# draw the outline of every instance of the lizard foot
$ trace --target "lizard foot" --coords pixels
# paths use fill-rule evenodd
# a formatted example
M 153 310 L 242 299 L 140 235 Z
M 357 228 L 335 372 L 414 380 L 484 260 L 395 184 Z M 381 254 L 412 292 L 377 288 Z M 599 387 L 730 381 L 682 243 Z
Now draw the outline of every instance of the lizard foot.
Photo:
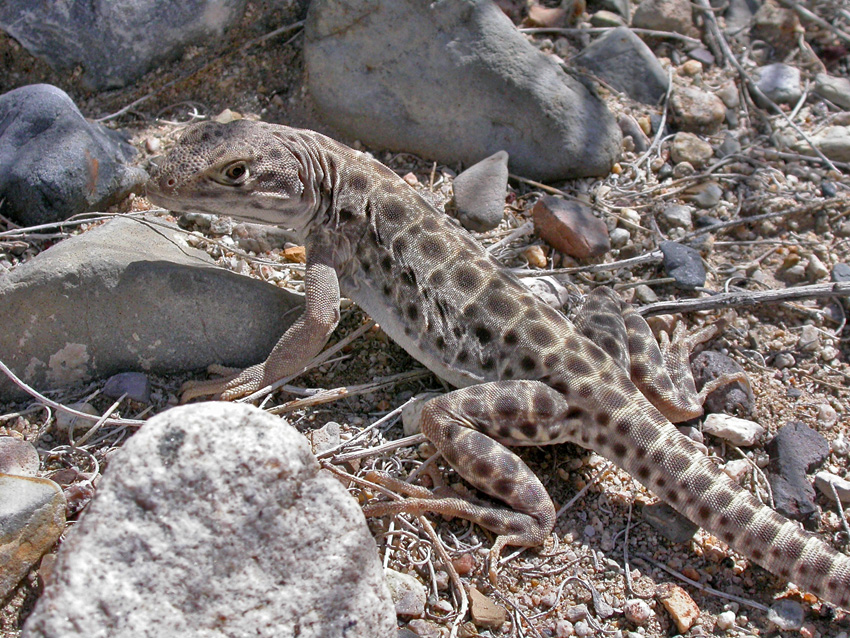
M 231 401 L 252 394 L 263 387 L 263 365 L 253 366 L 244 370 L 234 372 L 233 368 L 215 365 L 208 368 L 211 373 L 224 372 L 226 376 L 214 379 L 199 381 L 188 381 L 181 386 L 180 393 L 180 403 L 184 404 L 193 399 L 201 397 L 210 397 L 214 400 Z

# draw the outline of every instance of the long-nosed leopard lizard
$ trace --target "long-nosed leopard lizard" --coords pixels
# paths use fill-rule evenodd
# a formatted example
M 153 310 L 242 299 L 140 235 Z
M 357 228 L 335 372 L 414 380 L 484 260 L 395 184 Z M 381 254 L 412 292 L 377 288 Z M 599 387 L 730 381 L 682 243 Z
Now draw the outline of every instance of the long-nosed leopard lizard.
M 213 213 L 292 229 L 307 247 L 305 312 L 281 338 L 265 361 L 229 378 L 196 383 L 184 393 L 184 399 L 207 395 L 233 400 L 296 372 L 324 346 L 339 319 L 340 293 L 350 297 L 378 322 L 387 334 L 438 376 L 459 389 L 426 402 L 418 412 L 422 430 L 457 472 L 476 488 L 506 503 L 511 509 L 475 505 L 459 498 L 436 498 L 424 489 L 399 504 L 381 503 L 370 507 L 373 515 L 400 511 L 439 512 L 469 519 L 498 534 L 491 559 L 506 545 L 540 545 L 555 526 L 555 507 L 539 479 L 508 447 L 572 442 L 594 450 L 616 463 L 679 511 L 767 569 L 842 607 L 850 607 L 850 559 L 767 507 L 727 477 L 670 423 L 702 414 L 701 401 L 710 387 L 697 394 L 686 362 L 690 347 L 709 332 L 663 344 L 664 358 L 644 320 L 605 288 L 592 294 L 576 325 L 532 294 L 469 235 L 434 208 L 385 165 L 315 132 L 257 122 L 237 121 L 229 124 L 203 123 L 190 127 L 153 173 L 147 189 L 151 201 L 173 210 Z

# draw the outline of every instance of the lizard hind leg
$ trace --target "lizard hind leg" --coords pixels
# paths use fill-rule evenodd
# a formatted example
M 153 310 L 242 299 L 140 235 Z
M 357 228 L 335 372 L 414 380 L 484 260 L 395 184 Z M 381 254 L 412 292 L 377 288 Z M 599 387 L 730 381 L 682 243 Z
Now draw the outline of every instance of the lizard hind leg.
M 431 399 L 416 412 L 421 430 L 434 444 L 449 464 L 465 479 L 479 490 L 505 503 L 509 508 L 472 503 L 459 497 L 444 497 L 403 488 L 403 492 L 414 497 L 402 501 L 371 504 L 365 509 L 366 516 L 380 516 L 404 511 L 411 513 L 433 512 L 470 520 L 498 535 L 490 553 L 490 579 L 494 578 L 499 555 L 504 545 L 535 546 L 543 543 L 555 525 L 555 508 L 542 483 L 521 459 L 505 445 L 541 445 L 564 440 L 562 430 L 569 407 L 561 394 L 542 383 L 534 381 L 502 381 L 473 386 Z
M 671 337 L 662 331 L 657 342 L 645 319 L 630 305 L 626 303 L 610 288 L 600 287 L 591 292 L 574 319 L 576 329 L 606 351 L 628 375 L 644 396 L 671 422 L 678 423 L 702 415 L 705 398 L 716 389 L 737 381 L 750 385 L 744 372 L 725 374 L 705 384 L 701 391 L 697 392 L 690 366 L 690 354 L 696 346 L 711 339 L 718 332 L 718 324 L 712 324 L 688 334 L 684 323 L 677 324 Z

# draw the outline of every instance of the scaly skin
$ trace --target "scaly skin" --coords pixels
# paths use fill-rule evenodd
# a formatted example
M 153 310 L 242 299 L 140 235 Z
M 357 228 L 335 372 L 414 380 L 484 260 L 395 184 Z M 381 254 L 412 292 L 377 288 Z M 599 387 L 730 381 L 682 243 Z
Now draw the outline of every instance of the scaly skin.
M 283 336 L 266 361 L 227 379 L 192 385 L 183 398 L 213 394 L 228 400 L 248 394 L 294 372 L 321 349 L 338 322 L 340 293 L 352 298 L 410 354 L 459 390 L 429 401 L 418 411 L 421 428 L 453 467 L 474 486 L 509 505 L 510 509 L 477 506 L 456 498 L 437 498 L 420 489 L 402 504 L 378 503 L 366 509 L 372 516 L 404 511 L 434 511 L 467 518 L 497 533 L 494 555 L 505 545 L 540 545 L 553 529 L 555 514 L 551 499 L 530 469 L 506 446 L 550 444 L 569 441 L 594 450 L 616 463 L 679 511 L 765 568 L 844 608 L 850 603 L 850 560 L 761 503 L 726 476 L 670 423 L 699 415 L 706 390 L 698 396 L 686 363 L 690 345 L 711 335 L 706 332 L 688 341 L 680 334 L 660 352 L 645 322 L 613 293 L 602 288 L 591 295 L 577 326 L 542 302 L 488 254 L 471 236 L 434 208 L 389 169 L 365 155 L 314 132 L 256 122 L 238 121 L 227 124 L 204 123 L 190 127 L 152 176 L 147 190 L 151 201 L 174 210 L 212 213 L 290 228 L 306 243 L 306 313 Z

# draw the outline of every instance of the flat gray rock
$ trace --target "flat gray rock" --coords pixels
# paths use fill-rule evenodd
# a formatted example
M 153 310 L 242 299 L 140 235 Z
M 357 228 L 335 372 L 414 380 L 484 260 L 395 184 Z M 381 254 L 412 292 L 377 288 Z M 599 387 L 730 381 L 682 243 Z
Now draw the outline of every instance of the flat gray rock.
M 838 76 L 831 76 L 825 73 L 817 73 L 815 80 L 815 90 L 817 94 L 825 98 L 841 108 L 846 110 L 850 109 L 850 79 Z
M 27 382 L 41 390 L 67 387 L 120 372 L 139 371 L 162 374 L 205 368 L 213 362 L 241 368 L 263 360 L 286 328 L 299 316 L 304 297 L 215 266 L 207 254 L 185 243 L 186 234 L 173 227 L 147 224 L 143 218 L 118 218 L 102 226 L 62 242 L 0 277 L 0 359 Z M 0 399 L 20 397 L 22 393 L 4 375 L 0 382 Z
M 3 214 L 24 226 L 34 225 L 63 220 L 76 214 L 105 208 L 121 200 L 134 190 L 140 190 L 148 176 L 143 169 L 127 165 L 138 154 L 124 134 L 85 119 L 70 97 L 59 88 L 45 84 L 35 84 L 12 90 L 0 96 L 0 196 L 3 201 Z
M 29 0 L 5 0 L 0 5 L 0 28 L 21 43 L 31 54 L 44 60 L 56 70 L 71 70 L 80 65 L 83 69 L 83 81 L 91 88 L 100 90 L 125 86 L 162 62 L 177 58 L 188 45 L 221 38 L 225 30 L 241 17 L 246 4 L 245 0 L 169 0 L 153 2 L 149 0 L 111 0 L 107 2 L 33 2 Z
M 439 3 L 416 0 L 313 0 L 305 27 L 305 59 L 309 90 L 320 114 L 344 135 L 380 148 L 412 152 L 449 164 L 460 162 L 470 165 L 502 149 L 509 152 L 511 171 L 536 180 L 552 180 L 607 174 L 621 153 L 621 136 L 612 113 L 582 83 L 564 73 L 555 61 L 529 43 L 492 0 L 445 0 Z
M 646 44 L 627 27 L 617 27 L 596 40 L 573 58 L 572 62 L 589 70 L 616 89 L 625 93 L 633 99 L 648 104 L 656 104 L 666 93 L 668 85 L 667 74 L 656 57 Z
M 384 638 L 396 634 L 396 618 L 375 545 L 358 504 L 332 475 L 322 472 L 304 437 L 287 423 L 252 406 L 211 402 L 175 408 L 150 419 L 113 457 L 86 512 L 61 547 L 51 580 L 24 628 L 21 638 L 151 638 L 165 635 L 192 638 L 270 637 L 281 638 Z

